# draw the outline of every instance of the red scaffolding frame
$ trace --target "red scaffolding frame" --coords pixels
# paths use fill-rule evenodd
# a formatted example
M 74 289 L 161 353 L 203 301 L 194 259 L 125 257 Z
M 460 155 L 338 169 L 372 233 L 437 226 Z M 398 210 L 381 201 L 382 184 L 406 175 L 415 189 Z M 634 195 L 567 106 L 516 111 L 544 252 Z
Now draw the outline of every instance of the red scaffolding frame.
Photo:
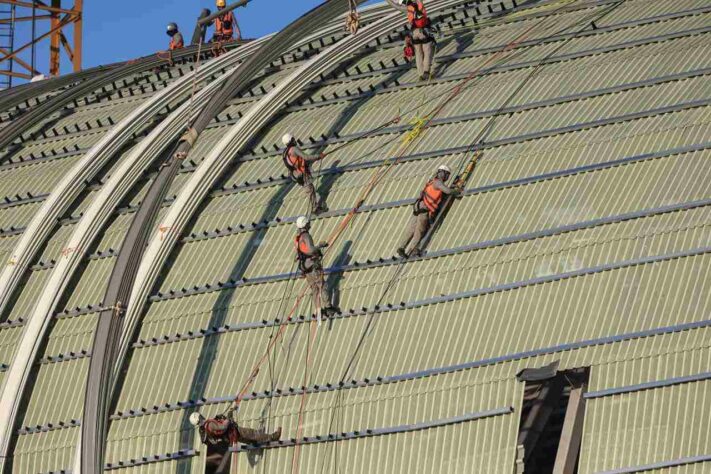
M 27 61 L 20 58 L 19 54 L 30 49 L 34 52 L 37 45 L 49 38 L 49 76 L 56 76 L 60 74 L 62 49 L 72 64 L 74 73 L 80 71 L 82 67 L 82 44 L 83 0 L 68 0 L 64 3 L 72 3 L 71 7 L 63 6 L 63 0 L 35 0 L 31 1 L 15 0 L 0 0 L 0 4 L 10 5 L 13 13 L 9 18 L 0 18 L 0 24 L 9 24 L 12 36 L 10 44 L 14 46 L 8 48 L 0 48 L 0 65 L 5 66 L 4 70 L 0 70 L 0 75 L 25 79 L 29 80 L 41 73 L 35 67 L 34 60 Z M 15 24 L 24 22 L 32 22 L 32 28 L 31 39 L 18 47 L 14 47 L 15 41 Z M 38 33 L 37 25 L 49 21 L 49 29 Z M 73 29 L 71 36 L 64 34 L 69 28 Z

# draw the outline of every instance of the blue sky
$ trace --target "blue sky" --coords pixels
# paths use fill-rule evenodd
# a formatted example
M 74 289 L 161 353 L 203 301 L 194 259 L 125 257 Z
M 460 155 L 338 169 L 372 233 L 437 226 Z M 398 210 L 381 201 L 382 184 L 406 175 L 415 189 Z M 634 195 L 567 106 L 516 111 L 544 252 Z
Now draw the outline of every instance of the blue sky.
M 166 48 L 169 40 L 165 32 L 165 26 L 172 21 L 178 23 L 188 42 L 200 10 L 205 7 L 215 11 L 214 0 L 85 0 L 84 45 L 83 64 L 85 68 L 144 56 Z M 235 11 L 244 37 L 256 38 L 278 30 L 324 0 L 254 0 L 245 8 L 240 8 Z M 46 73 L 50 45 L 45 40 L 37 50 L 37 62 L 39 70 Z M 18 30 L 17 42 L 23 42 L 29 38 L 28 30 Z M 62 55 L 62 73 L 71 71 L 68 59 Z M 40 31 L 47 31 L 49 22 L 41 22 Z M 29 53 L 20 56 L 29 62 Z M 63 4 L 73 3 L 65 0 Z

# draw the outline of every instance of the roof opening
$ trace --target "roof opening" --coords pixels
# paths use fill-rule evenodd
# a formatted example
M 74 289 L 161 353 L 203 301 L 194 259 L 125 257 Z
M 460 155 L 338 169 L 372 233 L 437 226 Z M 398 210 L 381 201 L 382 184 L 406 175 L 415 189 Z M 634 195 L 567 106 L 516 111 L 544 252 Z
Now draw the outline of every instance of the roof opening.
M 541 369 L 527 369 L 518 374 L 518 379 L 525 382 L 524 402 L 522 407 L 517 446 L 516 474 L 576 474 L 584 417 L 584 397 L 589 377 L 589 368 L 585 368 L 557 371 L 557 362 Z
M 231 472 L 231 460 L 232 456 L 229 450 L 229 446 L 226 444 L 216 444 L 218 445 L 208 444 L 206 452 L 204 474 L 227 474 Z

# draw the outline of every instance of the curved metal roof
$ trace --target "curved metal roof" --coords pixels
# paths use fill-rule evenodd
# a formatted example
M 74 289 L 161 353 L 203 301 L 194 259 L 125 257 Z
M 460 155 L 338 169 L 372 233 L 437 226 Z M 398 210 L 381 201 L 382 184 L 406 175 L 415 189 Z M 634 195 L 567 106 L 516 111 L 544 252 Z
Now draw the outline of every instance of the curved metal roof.
M 303 379 L 313 308 L 303 299 L 272 356 L 243 401 L 239 418 L 246 425 L 284 426 L 284 443 L 254 454 L 238 453 L 239 472 L 285 472 L 292 469 L 299 418 L 304 418 L 298 472 L 457 472 L 512 473 L 525 386 L 514 377 L 522 369 L 560 361 L 560 369 L 591 367 L 578 472 L 706 472 L 711 465 L 710 404 L 711 165 L 709 6 L 705 0 L 597 0 L 518 2 L 430 1 L 440 26 L 436 80 L 418 83 L 413 66 L 402 59 L 402 18 L 386 6 L 369 7 L 363 29 L 355 38 L 342 34 L 340 18 L 286 53 L 233 98 L 201 135 L 168 191 L 139 268 L 121 340 L 128 359 L 116 369 L 120 386 L 113 401 L 106 451 L 107 470 L 197 473 L 204 451 L 186 417 L 197 409 L 208 415 L 224 410 L 248 377 L 304 286 L 293 273 L 293 219 L 307 210 L 301 192 L 285 179 L 279 137 L 288 130 L 309 150 L 332 152 L 317 169 L 318 186 L 330 209 L 312 223 L 315 239 L 324 239 L 343 221 L 363 187 L 394 158 L 394 148 L 419 119 L 485 65 L 444 107 L 380 183 L 326 258 L 327 280 L 343 312 L 317 329 L 307 383 Z M 0 156 L 0 260 L 8 262 L 0 281 L 0 380 L 7 395 L 10 374 L 25 372 L 4 467 L 7 472 L 44 473 L 74 470 L 92 342 L 108 281 L 127 231 L 157 172 L 157 159 L 165 146 L 183 135 L 196 58 L 193 50 L 181 58 L 104 83 L 37 119 Z M 441 162 L 457 169 L 471 157 L 471 143 L 484 129 L 482 155 L 461 199 L 456 201 L 422 258 L 403 263 L 392 256 L 420 188 Z M 0 100 L 0 130 L 106 71 L 26 89 Z M 264 39 L 203 60 L 202 99 L 227 78 L 227 71 L 258 51 Z M 400 114 L 403 120 L 374 130 Z

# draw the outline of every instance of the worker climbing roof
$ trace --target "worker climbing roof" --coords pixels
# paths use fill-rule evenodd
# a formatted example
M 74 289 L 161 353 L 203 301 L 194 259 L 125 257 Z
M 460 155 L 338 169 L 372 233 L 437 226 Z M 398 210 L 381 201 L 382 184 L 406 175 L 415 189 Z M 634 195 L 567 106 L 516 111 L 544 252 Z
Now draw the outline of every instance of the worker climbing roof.
M 172 22 L 167 25 L 166 34 L 171 37 L 169 45 L 169 50 L 173 51 L 184 47 L 184 40 L 182 34 L 179 32 L 178 25 Z
M 709 4 L 702 0 L 424 1 L 436 42 L 436 80 L 420 81 L 420 70 L 401 56 L 411 24 L 390 2 L 366 6 L 345 0 L 326 3 L 275 35 L 245 42 L 193 46 L 64 78 L 52 78 L 0 94 L 0 158 L 0 253 L 6 264 L 0 273 L 0 463 L 10 473 L 86 472 L 77 453 L 84 443 L 101 453 L 95 472 L 203 472 L 218 444 L 240 474 L 334 472 L 387 474 L 447 472 L 700 473 L 709 471 L 709 321 L 711 285 L 708 120 Z M 319 157 L 305 166 L 315 195 L 328 201 L 328 212 L 315 214 L 296 173 L 304 157 Z M 414 220 L 427 225 L 418 244 L 401 247 L 405 229 Z M 355 5 L 361 18 L 357 34 L 344 30 L 344 20 Z

